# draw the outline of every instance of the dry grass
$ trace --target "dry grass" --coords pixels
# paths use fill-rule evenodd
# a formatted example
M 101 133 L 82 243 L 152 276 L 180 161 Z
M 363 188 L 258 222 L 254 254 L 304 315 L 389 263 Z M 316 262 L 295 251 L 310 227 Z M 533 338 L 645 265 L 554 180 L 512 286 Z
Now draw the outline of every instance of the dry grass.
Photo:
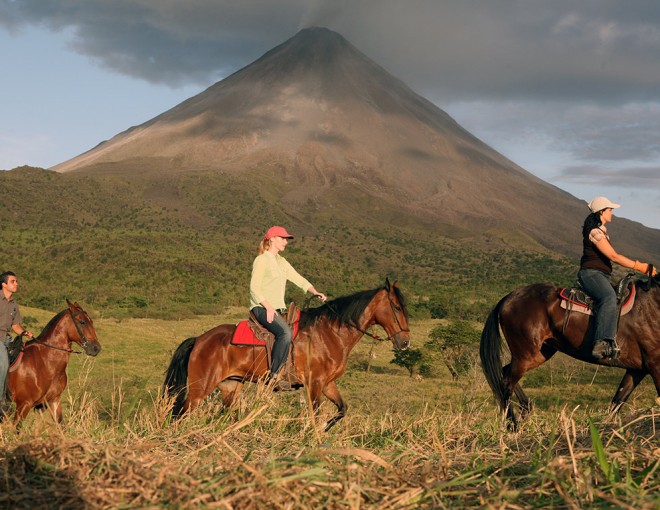
M 348 416 L 327 434 L 321 426 L 335 411 L 326 403 L 315 421 L 303 393 L 272 394 L 260 386 L 249 386 L 231 410 L 223 412 L 216 394 L 191 416 L 175 422 L 169 420 L 166 406 L 155 397 L 164 368 L 148 359 L 142 368 L 144 380 L 133 386 L 117 373 L 124 356 L 116 339 L 105 343 L 107 357 L 116 357 L 112 364 L 71 362 L 71 379 L 65 402 L 65 427 L 56 427 L 47 415 L 32 414 L 19 432 L 7 423 L 0 425 L 0 508 L 58 508 L 77 509 L 118 508 L 332 509 L 457 508 L 658 508 L 657 493 L 660 476 L 660 407 L 653 401 L 654 387 L 643 384 L 620 415 L 613 418 L 605 413 L 612 385 L 589 384 L 594 371 L 583 374 L 571 364 L 552 366 L 538 385 L 528 385 L 530 395 L 546 396 L 517 433 L 506 430 L 478 371 L 455 383 L 448 377 L 417 381 L 391 365 L 384 346 L 371 373 L 350 371 L 339 382 L 349 406 Z M 144 330 L 135 330 L 137 322 L 130 322 L 133 333 L 149 345 L 149 331 L 161 338 L 174 326 L 179 337 L 186 324 L 147 324 Z M 107 336 L 129 334 L 126 323 L 99 323 Z M 364 356 L 370 346 L 366 343 L 353 356 Z M 588 424 L 595 423 L 596 442 Z M 93 385 L 97 378 L 103 381 L 104 388 Z M 161 342 L 169 347 L 172 341 L 167 337 Z M 115 371 L 114 380 L 105 372 Z M 161 348 L 152 341 L 151 350 Z M 167 351 L 156 354 L 166 359 Z
M 0 438 L 3 471 L 1 481 L 0 504 L 8 508 L 130 508 L 153 507 L 182 508 L 214 507 L 227 508 L 448 508 L 459 507 L 528 508 L 532 507 L 579 508 L 609 505 L 622 508 L 657 508 L 660 408 L 634 411 L 622 419 L 597 424 L 610 463 L 618 463 L 622 480 L 609 482 L 596 458 L 584 412 L 562 408 L 557 416 L 535 414 L 519 433 L 507 432 L 489 402 L 483 402 L 469 412 L 446 414 L 427 409 L 415 416 L 387 413 L 379 416 L 350 415 L 329 433 L 322 433 L 309 418 L 307 406 L 292 405 L 301 395 L 275 396 L 258 389 L 248 392 L 235 409 L 223 414 L 213 400 L 189 418 L 171 424 L 163 405 L 146 406 L 124 421 L 100 422 L 92 401 L 69 402 L 80 410 L 69 415 L 66 429 L 58 429 L 45 416 L 19 432 L 3 425 Z

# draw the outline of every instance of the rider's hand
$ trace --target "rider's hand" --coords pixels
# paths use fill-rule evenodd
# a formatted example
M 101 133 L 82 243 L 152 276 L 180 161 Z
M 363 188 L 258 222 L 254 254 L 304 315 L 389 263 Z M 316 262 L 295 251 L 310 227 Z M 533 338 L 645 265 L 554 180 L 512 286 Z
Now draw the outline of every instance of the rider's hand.
M 633 270 L 638 271 L 645 274 L 648 274 L 649 270 L 649 264 L 647 263 L 642 262 L 638 261 L 635 261 L 635 263 L 633 267 Z M 653 276 L 657 273 L 654 267 L 653 272 Z
M 325 294 L 321 293 L 317 293 L 314 295 L 322 301 L 322 302 L 326 302 L 327 298 Z

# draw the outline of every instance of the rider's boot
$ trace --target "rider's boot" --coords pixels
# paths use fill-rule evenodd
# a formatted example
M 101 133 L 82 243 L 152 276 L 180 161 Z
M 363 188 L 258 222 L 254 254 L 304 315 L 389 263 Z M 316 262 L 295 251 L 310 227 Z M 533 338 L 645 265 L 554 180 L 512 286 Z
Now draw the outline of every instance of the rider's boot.
M 620 353 L 620 349 L 615 339 L 600 339 L 595 341 L 592 351 L 592 356 L 597 359 L 601 359 L 610 358 L 613 360 L 617 358 Z

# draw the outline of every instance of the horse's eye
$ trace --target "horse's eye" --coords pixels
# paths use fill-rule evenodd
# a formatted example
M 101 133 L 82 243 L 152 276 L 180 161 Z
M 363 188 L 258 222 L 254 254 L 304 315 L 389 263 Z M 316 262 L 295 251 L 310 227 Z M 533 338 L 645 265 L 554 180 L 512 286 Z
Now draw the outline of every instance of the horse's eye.
M 395 310 L 397 311 L 401 311 L 403 309 L 400 306 L 396 305 L 394 305 Z
M 85 326 L 86 324 L 87 323 L 83 320 L 79 321 L 79 323 L 81 326 Z

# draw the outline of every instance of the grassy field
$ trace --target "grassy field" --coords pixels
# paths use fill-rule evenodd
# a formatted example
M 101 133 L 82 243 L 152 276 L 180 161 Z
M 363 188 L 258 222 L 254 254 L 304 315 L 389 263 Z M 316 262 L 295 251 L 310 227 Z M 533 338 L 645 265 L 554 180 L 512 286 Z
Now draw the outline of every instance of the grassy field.
M 657 508 L 660 476 L 660 411 L 650 379 L 643 382 L 617 417 L 607 415 L 608 404 L 623 372 L 586 365 L 560 356 L 525 377 L 522 384 L 535 403 L 535 410 L 518 432 L 509 432 L 502 422 L 478 365 L 456 380 L 440 365 L 432 378 L 410 377 L 405 369 L 392 364 L 391 345 L 377 344 L 368 374 L 365 370 L 372 344 L 364 338 L 349 357 L 348 371 L 338 382 L 349 408 L 346 418 L 326 434 L 320 425 L 335 412 L 334 406 L 324 402 L 319 416 L 313 420 L 304 391 L 278 395 L 251 384 L 231 410 L 221 411 L 218 395 L 212 395 L 196 413 L 173 423 L 157 397 L 172 352 L 180 342 L 217 324 L 242 319 L 245 310 L 235 307 L 218 316 L 201 316 L 179 320 L 95 318 L 103 351 L 96 359 L 73 355 L 69 364 L 69 385 L 64 395 L 64 427 L 54 425 L 47 414 L 32 414 L 19 432 L 7 423 L 0 425 L 0 508 L 219 508 L 234 509 L 381 508 Z M 413 347 L 422 346 L 439 320 L 425 319 L 411 323 Z M 43 327 L 53 313 L 25 307 L 22 314 Z

